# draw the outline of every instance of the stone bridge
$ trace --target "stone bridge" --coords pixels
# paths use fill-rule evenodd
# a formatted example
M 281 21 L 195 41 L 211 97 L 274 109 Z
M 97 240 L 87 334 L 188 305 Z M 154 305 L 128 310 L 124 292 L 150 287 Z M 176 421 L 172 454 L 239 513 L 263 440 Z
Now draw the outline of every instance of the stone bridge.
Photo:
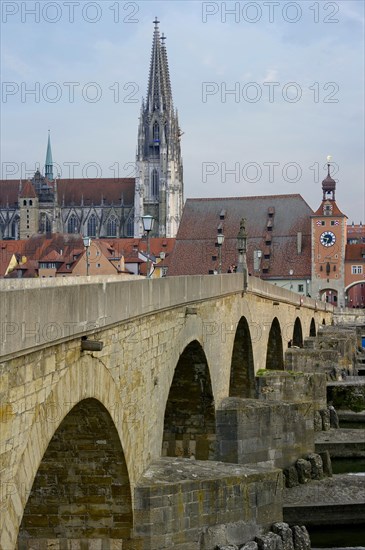
M 156 280 L 121 280 L 117 278 L 73 278 L 0 282 L 1 338 L 0 360 L 1 434 L 1 549 L 44 548 L 29 545 L 32 540 L 95 539 L 95 548 L 168 548 L 174 545 L 191 550 L 196 547 L 181 534 L 202 527 L 198 521 L 208 521 L 205 498 L 212 498 L 215 489 L 202 484 L 208 473 L 224 476 L 224 501 L 211 524 L 220 524 L 231 520 L 222 516 L 229 493 L 238 507 L 243 476 L 229 464 L 200 462 L 223 457 L 219 450 L 217 413 L 227 398 L 244 398 L 251 404 L 255 395 L 255 373 L 261 369 L 283 369 L 285 352 L 290 342 L 301 347 L 304 338 L 315 334 L 319 325 L 331 323 L 332 307 L 250 277 L 248 288 L 244 292 L 242 273 L 211 276 L 174 277 Z M 186 458 L 196 458 L 196 476 L 200 479 L 199 490 L 190 490 L 197 498 L 182 499 L 180 485 L 169 491 L 169 508 L 163 507 L 164 489 L 153 492 L 148 483 L 157 470 L 162 486 L 172 481 L 167 475 L 172 458 L 183 483 Z M 266 483 L 277 484 L 277 470 L 262 466 Z M 168 518 L 172 500 L 185 518 L 176 526 L 176 517 Z M 258 472 L 249 471 L 246 476 L 257 490 Z M 157 530 L 157 526 L 171 525 L 169 536 Z M 153 497 L 157 503 L 158 515 L 151 513 Z M 189 501 L 196 511 L 197 525 L 192 525 L 193 513 Z M 246 517 L 245 524 L 253 524 L 258 519 Z M 103 545 L 103 539 L 111 541 L 110 546 Z M 72 547 L 53 545 L 57 549 Z M 286 417 L 281 408 L 277 414 Z M 284 466 L 274 461 L 271 466 Z

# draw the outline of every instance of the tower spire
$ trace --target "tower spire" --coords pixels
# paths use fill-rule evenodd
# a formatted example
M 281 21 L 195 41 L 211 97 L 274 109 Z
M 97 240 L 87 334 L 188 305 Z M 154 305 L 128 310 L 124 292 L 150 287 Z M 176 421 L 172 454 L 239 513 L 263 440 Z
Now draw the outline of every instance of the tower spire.
M 45 167 L 45 176 L 49 181 L 53 181 L 53 164 L 51 147 L 50 136 L 50 130 L 48 130 L 48 139 L 46 156 Z
M 328 169 L 327 177 L 322 181 L 323 199 L 324 201 L 327 197 L 327 195 L 330 195 L 330 200 L 335 200 L 335 196 L 336 184 L 335 180 L 331 177 L 330 172 L 330 162 L 332 158 L 331 155 L 327 156 L 327 171 Z
M 182 161 L 180 149 L 180 139 L 181 133 L 178 122 L 177 115 L 174 111 L 165 42 L 166 36 L 160 36 L 158 17 L 153 21 L 154 27 L 151 58 L 146 102 L 142 101 L 138 132 L 137 153 L 136 157 L 137 171 L 135 190 L 135 236 L 139 238 L 142 234 L 142 216 L 147 214 L 153 216 L 155 223 L 154 235 L 162 237 L 175 237 L 181 216 L 183 200 L 183 178 Z
M 165 45 L 166 38 L 163 34 L 160 38 L 159 21 L 156 16 L 154 22 L 154 30 L 149 78 L 147 97 L 147 108 L 150 114 L 156 111 L 168 111 L 172 105 L 172 96 L 168 64 L 167 53 Z

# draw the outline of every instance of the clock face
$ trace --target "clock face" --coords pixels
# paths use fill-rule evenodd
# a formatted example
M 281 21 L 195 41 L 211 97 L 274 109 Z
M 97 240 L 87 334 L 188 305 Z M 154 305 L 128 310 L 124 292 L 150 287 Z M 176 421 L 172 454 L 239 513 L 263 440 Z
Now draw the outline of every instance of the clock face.
M 328 247 L 334 245 L 335 241 L 336 241 L 336 237 L 334 233 L 330 231 L 325 231 L 327 232 L 322 233 L 320 237 L 320 241 L 323 246 Z

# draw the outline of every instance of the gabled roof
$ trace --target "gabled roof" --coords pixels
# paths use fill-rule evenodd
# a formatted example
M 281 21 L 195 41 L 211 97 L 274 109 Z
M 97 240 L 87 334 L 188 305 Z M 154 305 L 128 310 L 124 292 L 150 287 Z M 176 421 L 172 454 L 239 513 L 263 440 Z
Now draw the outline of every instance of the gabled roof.
M 330 202 L 332 206 L 332 212 L 328 217 L 332 216 L 343 217 L 347 217 L 346 215 L 341 212 L 337 205 L 335 200 L 331 199 L 325 199 L 321 204 L 319 208 L 314 212 L 313 217 L 321 217 L 324 215 L 323 210 L 323 204 L 326 203 Z
M 227 272 L 229 265 L 238 263 L 237 243 L 237 236 L 242 218 L 246 218 L 246 228 L 248 236 L 247 258 L 249 271 L 253 272 L 253 258 L 255 249 L 267 252 L 267 247 L 270 247 L 270 259 L 262 258 L 261 269 L 268 263 L 267 277 L 288 277 L 289 269 L 293 269 L 296 277 L 310 277 L 311 269 L 311 227 L 310 216 L 314 213 L 299 194 L 266 196 L 196 199 L 187 199 L 177 236 L 174 250 L 168 261 L 169 267 L 169 275 L 198 274 L 207 274 L 218 267 L 218 248 L 216 238 L 220 226 L 225 237 L 222 249 L 222 271 Z M 302 254 L 297 253 L 297 234 L 302 233 Z M 271 231 L 267 229 L 270 221 Z M 262 277 L 267 276 L 261 272 Z M 225 215 L 221 214 L 224 209 Z
M 20 193 L 19 198 L 37 198 L 37 196 L 34 188 L 32 184 L 28 179 L 27 181 L 25 181 L 23 185 Z

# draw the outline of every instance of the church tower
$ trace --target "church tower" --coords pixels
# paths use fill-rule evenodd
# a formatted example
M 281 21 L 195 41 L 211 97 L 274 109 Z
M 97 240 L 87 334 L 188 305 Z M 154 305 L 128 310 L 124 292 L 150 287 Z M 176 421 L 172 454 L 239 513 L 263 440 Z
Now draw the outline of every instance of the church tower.
M 330 165 L 328 161 L 328 173 L 322 184 L 323 196 L 321 205 L 311 218 L 312 248 L 312 298 L 318 298 L 335 306 L 344 306 L 345 268 L 346 226 L 347 217 L 339 209 L 335 200 L 336 181 L 330 176 Z
M 27 239 L 38 232 L 39 207 L 38 200 L 35 190 L 31 181 L 27 180 L 21 187 L 18 201 L 19 209 L 19 239 Z
M 135 237 L 141 237 L 143 233 L 142 215 L 152 215 L 155 221 L 151 236 L 170 237 L 175 237 L 181 217 L 183 205 L 183 171 L 180 147 L 181 131 L 179 127 L 177 110 L 174 111 L 164 34 L 160 35 L 157 17 L 154 22 L 154 31 L 147 97 L 146 101 L 142 101 L 141 112 L 139 122 L 136 162 L 135 209 Z

